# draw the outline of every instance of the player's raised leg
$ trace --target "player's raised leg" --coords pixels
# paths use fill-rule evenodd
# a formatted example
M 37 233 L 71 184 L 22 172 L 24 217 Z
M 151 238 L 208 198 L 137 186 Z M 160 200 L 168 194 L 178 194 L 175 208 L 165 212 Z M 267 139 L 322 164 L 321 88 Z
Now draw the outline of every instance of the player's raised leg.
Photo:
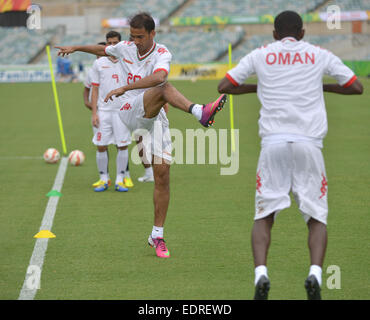
M 161 86 L 147 90 L 144 95 L 144 102 L 145 118 L 152 118 L 156 116 L 165 103 L 167 103 L 185 112 L 192 113 L 204 127 L 208 127 L 214 125 L 214 118 L 217 112 L 221 110 L 226 102 L 227 96 L 223 93 L 216 101 L 206 104 L 195 104 L 189 100 L 173 86 L 167 82 Z

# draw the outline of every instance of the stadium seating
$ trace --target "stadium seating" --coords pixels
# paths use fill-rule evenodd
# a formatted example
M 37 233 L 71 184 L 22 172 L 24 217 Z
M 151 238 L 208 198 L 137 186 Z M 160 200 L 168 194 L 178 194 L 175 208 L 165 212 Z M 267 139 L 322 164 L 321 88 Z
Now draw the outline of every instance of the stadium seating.
M 88 35 L 65 35 L 58 43 L 58 45 L 88 45 L 95 44 L 105 41 L 104 35 L 100 34 L 90 34 Z M 76 52 L 68 56 L 71 61 L 73 65 L 77 65 L 80 63 L 87 64 L 91 64 L 95 60 L 95 56 L 86 53 L 80 52 Z M 55 49 L 52 53 L 52 58 L 55 63 L 57 56 L 57 52 Z M 47 63 L 47 56 L 46 55 L 40 60 L 40 64 Z
M 233 62 L 237 62 L 244 56 L 248 53 L 257 48 L 274 41 L 272 37 L 272 35 L 264 35 L 262 36 L 252 36 L 250 37 L 235 48 L 233 49 L 232 54 L 232 58 Z M 223 57 L 222 62 L 227 63 L 228 61 L 228 57 L 227 55 Z
M 180 33 L 174 32 L 163 34 L 157 34 L 156 41 L 167 46 L 173 56 L 173 63 L 200 63 L 211 62 L 215 60 L 226 52 L 227 52 L 229 43 L 236 44 L 243 38 L 244 32 L 245 31 L 241 30 L 235 32 L 214 30 L 214 31 L 204 32 L 200 31 L 178 32 Z
M 370 1 L 368 0 L 332 0 L 325 4 L 321 11 L 326 11 L 327 7 L 331 5 L 338 5 L 342 11 L 351 11 L 366 10 L 370 10 Z
M 137 0 L 133 1 L 122 0 L 114 14 L 115 17 L 127 17 L 141 10 L 147 11 L 157 18 L 163 21 L 167 18 L 181 6 L 187 4 L 179 11 L 178 16 L 189 17 L 223 15 L 237 16 L 242 15 L 253 16 L 265 14 L 270 14 L 274 15 L 284 9 L 296 10 L 300 13 L 316 11 L 325 11 L 328 6 L 334 4 L 339 5 L 342 11 L 361 10 L 370 10 L 370 0 L 277 0 L 273 1 L 265 0 L 190 0 Z M 227 49 L 229 43 L 233 44 L 233 62 L 237 61 L 253 49 L 273 41 L 272 35 L 254 35 L 247 33 L 249 38 L 245 39 L 245 31 L 240 27 L 225 26 L 225 29 L 211 29 L 206 32 L 207 27 L 191 28 L 187 29 L 167 26 L 157 30 L 156 42 L 165 44 L 173 55 L 173 63 L 187 63 L 228 62 Z M 61 45 L 94 44 L 104 40 L 104 34 L 69 35 L 61 36 L 58 32 L 58 40 L 56 40 L 56 29 L 29 30 L 23 27 L 8 28 L 0 27 L 0 65 L 26 64 L 33 62 L 35 57 L 42 51 L 48 43 Z M 332 36 L 320 35 L 306 35 L 304 40 L 327 48 L 345 59 L 368 60 L 370 56 L 369 49 L 369 35 L 341 35 L 337 34 Z M 73 65 L 84 64 L 91 64 L 96 58 L 92 55 L 77 52 L 69 56 Z M 37 57 L 37 63 L 48 64 L 47 58 L 45 53 L 42 58 Z M 57 50 L 51 50 L 54 63 L 57 57 Z M 128 38 L 122 31 L 123 39 Z
M 236 32 L 214 30 L 208 32 L 198 31 L 157 33 L 155 40 L 159 43 L 166 45 L 173 56 L 172 62 L 177 63 L 200 63 L 211 62 L 215 60 L 226 52 L 229 42 L 235 44 L 242 39 L 245 31 L 241 30 Z M 60 45 L 94 44 L 104 40 L 104 36 L 98 34 L 94 35 L 82 35 L 84 36 L 72 35 L 66 36 L 60 41 Z M 85 53 L 77 52 L 69 56 L 70 61 L 75 65 L 80 63 L 89 64 L 94 61 L 95 57 Z M 47 57 L 45 56 L 40 63 L 47 63 Z M 53 52 L 53 60 L 57 59 L 56 52 Z
M 24 27 L 18 27 L 8 28 L 0 27 L 0 40 L 1 44 L 0 49 L 0 64 L 4 65 L 25 64 L 29 63 L 51 40 L 54 35 L 54 29 L 43 31 L 29 30 Z
M 230 0 L 226 1 L 222 0 L 195 0 L 193 4 L 185 9 L 180 16 L 198 17 L 196 16 L 232 16 L 239 15 L 256 16 L 266 14 L 271 14 L 275 15 L 282 11 L 282 8 L 296 11 L 299 13 L 306 13 L 312 11 L 325 2 L 325 0 L 277 0 L 273 1 L 265 0 L 256 1 L 252 0 Z
M 129 17 L 139 11 L 143 11 L 148 12 L 155 18 L 162 20 L 166 18 L 175 10 L 187 0 L 173 0 L 169 1 L 167 0 L 141 0 L 131 1 L 127 0 L 122 3 L 117 9 L 115 13 L 115 17 Z

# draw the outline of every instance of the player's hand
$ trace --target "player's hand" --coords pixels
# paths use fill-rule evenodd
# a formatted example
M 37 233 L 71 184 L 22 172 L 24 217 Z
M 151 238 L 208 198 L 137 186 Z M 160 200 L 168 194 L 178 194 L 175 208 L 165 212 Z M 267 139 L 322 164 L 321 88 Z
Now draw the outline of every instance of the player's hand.
M 75 50 L 73 46 L 55 46 L 55 48 L 59 49 L 58 56 L 60 56 L 65 57 L 63 56 L 68 55 L 74 52 L 75 52 Z
M 125 87 L 120 87 L 122 88 L 118 88 L 109 92 L 104 100 L 105 102 L 109 102 L 107 101 L 109 100 L 113 101 L 113 96 L 118 97 L 124 94 L 127 91 L 123 88 Z
M 97 128 L 99 127 L 99 118 L 97 114 L 92 114 L 92 125 Z

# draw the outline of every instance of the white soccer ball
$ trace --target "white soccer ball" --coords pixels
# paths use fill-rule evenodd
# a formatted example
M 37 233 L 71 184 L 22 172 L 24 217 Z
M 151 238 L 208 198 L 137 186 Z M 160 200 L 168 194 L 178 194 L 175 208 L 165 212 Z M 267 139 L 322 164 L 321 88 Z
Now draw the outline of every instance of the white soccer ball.
M 60 154 L 58 150 L 54 148 L 49 148 L 44 152 L 43 156 L 44 160 L 48 163 L 56 163 L 58 162 L 60 158 Z
M 83 152 L 79 150 L 73 150 L 69 155 L 68 160 L 71 165 L 77 166 L 82 165 L 85 159 L 85 156 Z

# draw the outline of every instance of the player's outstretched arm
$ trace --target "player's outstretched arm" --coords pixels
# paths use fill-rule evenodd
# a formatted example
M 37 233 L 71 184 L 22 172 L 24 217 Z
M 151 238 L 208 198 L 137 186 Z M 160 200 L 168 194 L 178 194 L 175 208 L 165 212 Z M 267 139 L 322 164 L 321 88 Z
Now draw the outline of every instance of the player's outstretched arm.
M 224 77 L 220 82 L 218 86 L 218 92 L 221 93 L 226 93 L 238 95 L 238 94 L 255 93 L 257 92 L 257 85 L 255 84 L 243 84 L 236 86 L 232 83 L 230 81 L 227 77 Z
M 84 45 L 78 46 L 55 46 L 55 48 L 59 49 L 58 56 L 62 56 L 63 57 L 66 55 L 68 55 L 77 51 L 84 52 L 100 56 L 108 56 L 105 52 L 105 46 L 103 45 Z
M 362 94 L 363 92 L 363 87 L 361 82 L 357 79 L 349 86 L 348 87 L 344 87 L 338 84 L 323 84 L 323 91 L 326 92 L 348 95 L 358 94 Z
M 161 84 L 165 83 L 167 79 L 167 73 L 162 70 L 159 71 L 154 73 L 148 76 L 136 81 L 129 84 L 123 87 L 118 88 L 109 92 L 106 97 L 104 101 L 108 103 L 108 99 L 113 100 L 113 96 L 118 97 L 124 94 L 126 91 L 138 89 L 151 88 Z

